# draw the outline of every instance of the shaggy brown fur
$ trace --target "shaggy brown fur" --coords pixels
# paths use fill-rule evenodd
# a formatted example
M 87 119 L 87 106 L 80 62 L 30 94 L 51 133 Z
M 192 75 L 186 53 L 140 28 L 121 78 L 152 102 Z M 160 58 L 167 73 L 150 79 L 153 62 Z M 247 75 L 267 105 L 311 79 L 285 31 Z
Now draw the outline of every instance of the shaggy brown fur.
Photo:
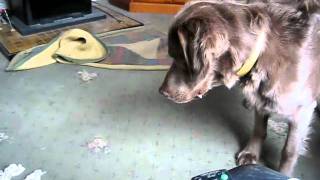
M 204 94 L 215 86 L 224 85 L 230 88 L 239 83 L 248 102 L 254 108 L 256 113 L 254 133 L 246 147 L 240 152 L 237 158 L 237 164 L 243 164 L 256 163 L 259 159 L 261 147 L 266 135 L 267 121 L 270 115 L 277 114 L 288 120 L 289 130 L 286 143 L 283 149 L 280 165 L 280 172 L 290 175 L 298 158 L 299 152 L 303 147 L 303 143 L 308 133 L 308 129 L 320 90 L 320 20 L 315 13 L 319 6 L 318 0 L 311 0 L 303 1 L 295 0 L 294 3 L 283 5 L 272 3 L 259 3 L 247 5 L 230 2 L 204 1 L 192 1 L 183 8 L 177 15 L 169 31 L 168 40 L 169 54 L 175 59 L 160 89 L 161 94 L 178 103 L 186 103 L 197 97 L 201 98 Z M 263 48 L 255 65 L 248 74 L 243 77 L 239 77 L 236 72 L 240 69 L 256 46 L 257 39 L 260 34 L 263 38 Z

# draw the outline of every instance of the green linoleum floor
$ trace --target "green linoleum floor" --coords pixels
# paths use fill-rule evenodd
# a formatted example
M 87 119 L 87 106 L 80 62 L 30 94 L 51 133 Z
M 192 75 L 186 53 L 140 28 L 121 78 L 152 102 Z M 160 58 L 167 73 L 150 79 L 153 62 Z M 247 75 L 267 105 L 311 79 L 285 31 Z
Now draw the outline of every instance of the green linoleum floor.
M 229 91 L 224 88 L 219 88 L 213 91 L 203 100 L 183 105 L 174 104 L 158 94 L 158 89 L 166 72 L 119 71 L 58 64 L 28 71 L 9 73 L 3 71 L 7 63 L 5 59 L 1 56 L 0 61 L 0 133 L 4 132 L 9 136 L 8 140 L 0 142 L 0 170 L 12 163 L 22 163 L 26 169 L 24 174 L 14 179 L 21 179 L 27 174 L 38 168 L 48 172 L 43 176 L 43 180 L 86 180 L 90 179 L 99 180 L 161 180 L 165 179 L 182 180 L 210 170 L 234 167 L 234 155 L 247 138 L 252 127 L 253 118 L 252 113 L 244 109 L 241 104 L 242 97 L 237 89 Z M 315 133 L 312 143 L 310 153 L 312 157 L 301 157 L 296 172 L 296 176 L 309 180 L 317 179 L 320 175 L 319 133 Z M 275 166 L 284 137 L 270 130 L 264 158 L 271 166 Z M 85 145 L 96 136 L 101 136 L 107 141 L 110 152 L 106 153 L 94 153 L 89 151 Z M 134 14 L 138 18 L 153 21 L 153 25 L 164 32 L 172 17 L 161 15 Z M 98 73 L 98 77 L 89 83 L 82 82 L 76 73 L 82 69 Z

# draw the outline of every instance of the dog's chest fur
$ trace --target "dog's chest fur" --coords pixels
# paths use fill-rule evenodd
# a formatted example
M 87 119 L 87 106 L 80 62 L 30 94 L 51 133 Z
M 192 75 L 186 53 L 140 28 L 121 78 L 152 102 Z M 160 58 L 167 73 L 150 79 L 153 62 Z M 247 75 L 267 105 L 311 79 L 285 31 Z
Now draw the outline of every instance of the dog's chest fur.
M 301 31 L 303 34 L 302 39 L 296 39 L 297 42 L 302 41 L 299 43 L 281 42 L 282 35 L 273 34 L 269 40 L 268 46 L 259 59 L 255 67 L 250 74 L 243 78 L 240 83 L 246 98 L 250 105 L 253 106 L 260 111 L 280 115 L 286 117 L 293 115 L 299 107 L 308 106 L 314 106 L 319 95 L 320 79 L 320 48 L 320 18 L 316 16 L 309 19 L 309 28 L 301 27 Z M 295 36 L 294 32 L 285 32 L 285 36 Z

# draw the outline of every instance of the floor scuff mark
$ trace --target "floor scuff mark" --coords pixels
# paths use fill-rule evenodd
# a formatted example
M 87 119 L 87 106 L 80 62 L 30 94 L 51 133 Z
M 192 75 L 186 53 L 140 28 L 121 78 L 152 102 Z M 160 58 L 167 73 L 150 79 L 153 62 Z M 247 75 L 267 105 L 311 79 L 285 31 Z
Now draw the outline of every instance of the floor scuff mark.
M 44 151 L 45 150 L 48 148 L 44 146 L 39 148 L 41 149 L 40 150 Z

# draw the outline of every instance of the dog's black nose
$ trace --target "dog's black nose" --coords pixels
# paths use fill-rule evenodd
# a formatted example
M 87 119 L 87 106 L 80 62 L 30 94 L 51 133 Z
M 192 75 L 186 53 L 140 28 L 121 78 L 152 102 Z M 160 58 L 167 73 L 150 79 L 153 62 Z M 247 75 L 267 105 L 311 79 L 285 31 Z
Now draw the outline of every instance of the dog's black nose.
M 165 96 L 165 97 L 169 97 L 170 95 L 166 88 L 164 88 L 163 86 L 159 88 L 159 93 Z

